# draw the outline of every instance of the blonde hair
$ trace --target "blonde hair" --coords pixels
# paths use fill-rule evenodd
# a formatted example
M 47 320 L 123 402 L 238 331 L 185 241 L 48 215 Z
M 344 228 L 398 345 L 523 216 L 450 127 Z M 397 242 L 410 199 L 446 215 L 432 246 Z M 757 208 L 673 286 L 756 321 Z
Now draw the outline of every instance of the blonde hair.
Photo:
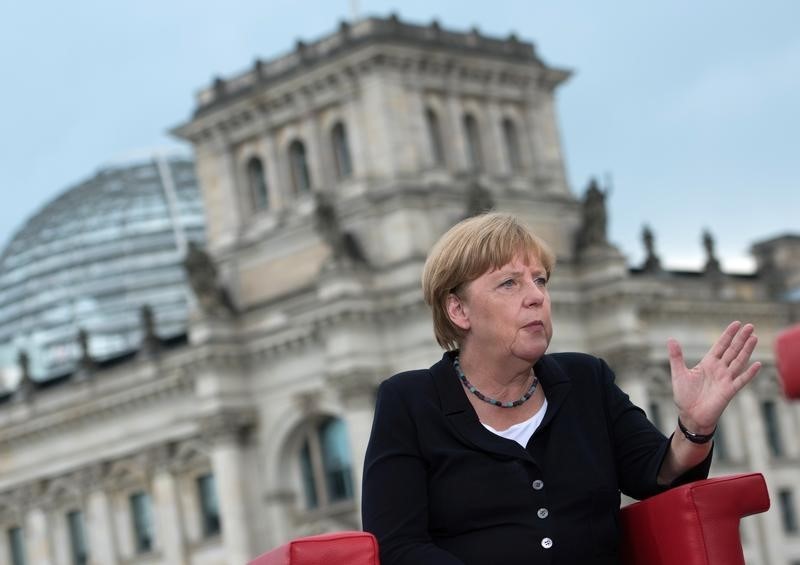
M 555 256 L 546 244 L 511 214 L 499 213 L 487 213 L 463 220 L 448 230 L 433 247 L 425 263 L 422 278 L 422 288 L 425 301 L 432 309 L 435 337 L 440 346 L 448 350 L 457 349 L 464 332 L 452 323 L 447 312 L 447 297 L 463 285 L 472 281 L 489 270 L 500 268 L 519 255 L 529 262 L 532 257 L 539 260 L 549 278 L 555 263 Z

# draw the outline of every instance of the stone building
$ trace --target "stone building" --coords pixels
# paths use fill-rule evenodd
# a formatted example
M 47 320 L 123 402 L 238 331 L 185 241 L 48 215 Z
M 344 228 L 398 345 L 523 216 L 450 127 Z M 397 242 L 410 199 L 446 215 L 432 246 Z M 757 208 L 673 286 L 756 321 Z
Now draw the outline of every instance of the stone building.
M 759 271 L 748 276 L 726 274 L 715 254 L 713 236 L 704 237 L 708 263 L 701 273 L 663 270 L 652 233 L 645 233 L 646 264 L 632 267 L 606 237 L 605 191 L 595 183 L 579 198 L 567 183 L 555 115 L 555 91 L 570 73 L 543 63 L 532 44 L 514 37 L 500 38 L 403 23 L 392 17 L 341 25 L 336 32 L 213 84 L 199 93 L 193 117 L 173 131 L 193 144 L 206 213 L 207 249 L 193 248 L 185 262 L 197 300 L 186 343 L 162 343 L 155 354 L 108 361 L 87 379 L 69 379 L 0 405 L 0 522 L 6 530 L 0 560 L 24 550 L 29 563 L 67 564 L 71 552 L 92 563 L 237 564 L 290 538 L 328 530 L 358 528 L 361 468 L 372 419 L 375 387 L 389 374 L 434 363 L 440 356 L 418 281 L 431 244 L 455 221 L 489 208 L 514 211 L 551 243 L 559 258 L 551 284 L 555 333 L 551 351 L 580 350 L 603 356 L 617 372 L 619 383 L 665 432 L 674 428 L 665 340 L 677 336 L 689 361 L 700 357 L 730 319 L 746 319 L 758 325 L 764 372 L 726 411 L 717 443 L 716 475 L 756 469 L 766 474 L 773 500 L 772 511 L 745 521 L 743 530 L 749 564 L 782 565 L 800 561 L 799 513 L 800 409 L 781 400 L 770 345 L 777 331 L 798 318 L 791 289 L 800 271 L 797 237 L 789 235 L 758 244 Z

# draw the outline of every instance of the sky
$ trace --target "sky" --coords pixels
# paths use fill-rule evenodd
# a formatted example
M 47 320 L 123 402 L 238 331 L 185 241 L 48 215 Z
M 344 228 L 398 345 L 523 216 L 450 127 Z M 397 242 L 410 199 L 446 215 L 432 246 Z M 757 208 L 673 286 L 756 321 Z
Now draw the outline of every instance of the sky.
M 640 236 L 644 223 L 651 225 L 662 262 L 673 268 L 699 268 L 705 259 L 700 240 L 703 228 L 712 231 L 724 270 L 743 271 L 753 268 L 748 249 L 753 242 L 789 232 L 800 234 L 800 33 L 800 3 L 795 0 L 726 0 L 651 2 L 635 1 L 545 0 L 403 0 L 228 0 L 224 3 L 199 0 L 76 1 L 51 2 L 8 2 L 0 8 L 0 250 L 27 219 L 63 191 L 93 175 L 101 166 L 168 149 L 190 153 L 192 148 L 167 134 L 170 128 L 186 121 L 194 108 L 194 95 L 218 76 L 230 76 L 250 67 L 256 58 L 268 59 L 291 50 L 298 38 L 309 41 L 334 31 L 341 20 L 396 12 L 401 19 L 426 25 L 436 18 L 443 27 L 466 31 L 474 26 L 487 35 L 507 36 L 511 32 L 534 43 L 544 62 L 575 73 L 558 91 L 558 114 L 570 187 L 580 195 L 593 175 L 608 187 L 609 236 L 635 266 L 644 259 Z

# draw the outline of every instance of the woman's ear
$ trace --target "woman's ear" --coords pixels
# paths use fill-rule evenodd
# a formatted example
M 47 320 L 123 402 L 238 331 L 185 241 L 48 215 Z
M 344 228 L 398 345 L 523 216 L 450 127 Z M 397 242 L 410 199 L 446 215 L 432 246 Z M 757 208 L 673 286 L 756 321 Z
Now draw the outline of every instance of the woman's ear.
M 462 299 L 454 293 L 450 293 L 447 297 L 446 302 L 446 311 L 451 322 L 460 329 L 466 331 L 470 329 L 470 324 L 468 308 Z

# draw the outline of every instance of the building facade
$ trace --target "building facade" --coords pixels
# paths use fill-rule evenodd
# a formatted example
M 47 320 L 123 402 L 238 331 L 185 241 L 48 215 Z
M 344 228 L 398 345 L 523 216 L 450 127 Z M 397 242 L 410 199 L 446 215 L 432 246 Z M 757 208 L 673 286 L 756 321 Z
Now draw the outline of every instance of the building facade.
M 217 80 L 199 94 L 193 117 L 173 131 L 193 144 L 206 215 L 207 248 L 190 250 L 185 263 L 197 299 L 185 342 L 156 340 L 159 347 L 95 367 L 83 378 L 66 378 L 57 386 L 10 398 L 0 410 L 0 521 L 6 532 L 0 557 L 15 565 L 15 551 L 30 563 L 91 563 L 238 564 L 295 536 L 358 527 L 361 469 L 372 420 L 375 389 L 380 381 L 398 371 L 432 365 L 441 356 L 418 284 L 425 256 L 438 237 L 458 220 L 489 208 L 515 212 L 555 249 L 559 261 L 550 283 L 555 331 L 551 351 L 580 350 L 603 356 L 616 372 L 620 384 L 666 433 L 674 427 L 666 344 L 669 335 L 680 339 L 688 362 L 699 358 L 732 318 L 755 322 L 762 344 L 771 344 L 776 332 L 799 318 L 789 287 L 798 279 L 797 240 L 790 236 L 759 244 L 760 271 L 746 277 L 726 274 L 715 256 L 713 238 L 706 236 L 707 265 L 699 273 L 662 270 L 652 234 L 644 234 L 647 262 L 633 268 L 606 238 L 605 192 L 594 183 L 581 198 L 568 187 L 555 114 L 555 90 L 570 74 L 542 62 L 532 45 L 513 36 L 504 39 L 404 23 L 394 17 L 343 23 L 336 32 L 230 78 Z M 772 492 L 773 510 L 743 522 L 748 564 L 789 565 L 800 561 L 800 473 L 800 408 L 781 400 L 771 349 L 761 344 L 756 355 L 766 364 L 759 379 L 738 396 L 723 418 L 713 473 L 762 470 Z

